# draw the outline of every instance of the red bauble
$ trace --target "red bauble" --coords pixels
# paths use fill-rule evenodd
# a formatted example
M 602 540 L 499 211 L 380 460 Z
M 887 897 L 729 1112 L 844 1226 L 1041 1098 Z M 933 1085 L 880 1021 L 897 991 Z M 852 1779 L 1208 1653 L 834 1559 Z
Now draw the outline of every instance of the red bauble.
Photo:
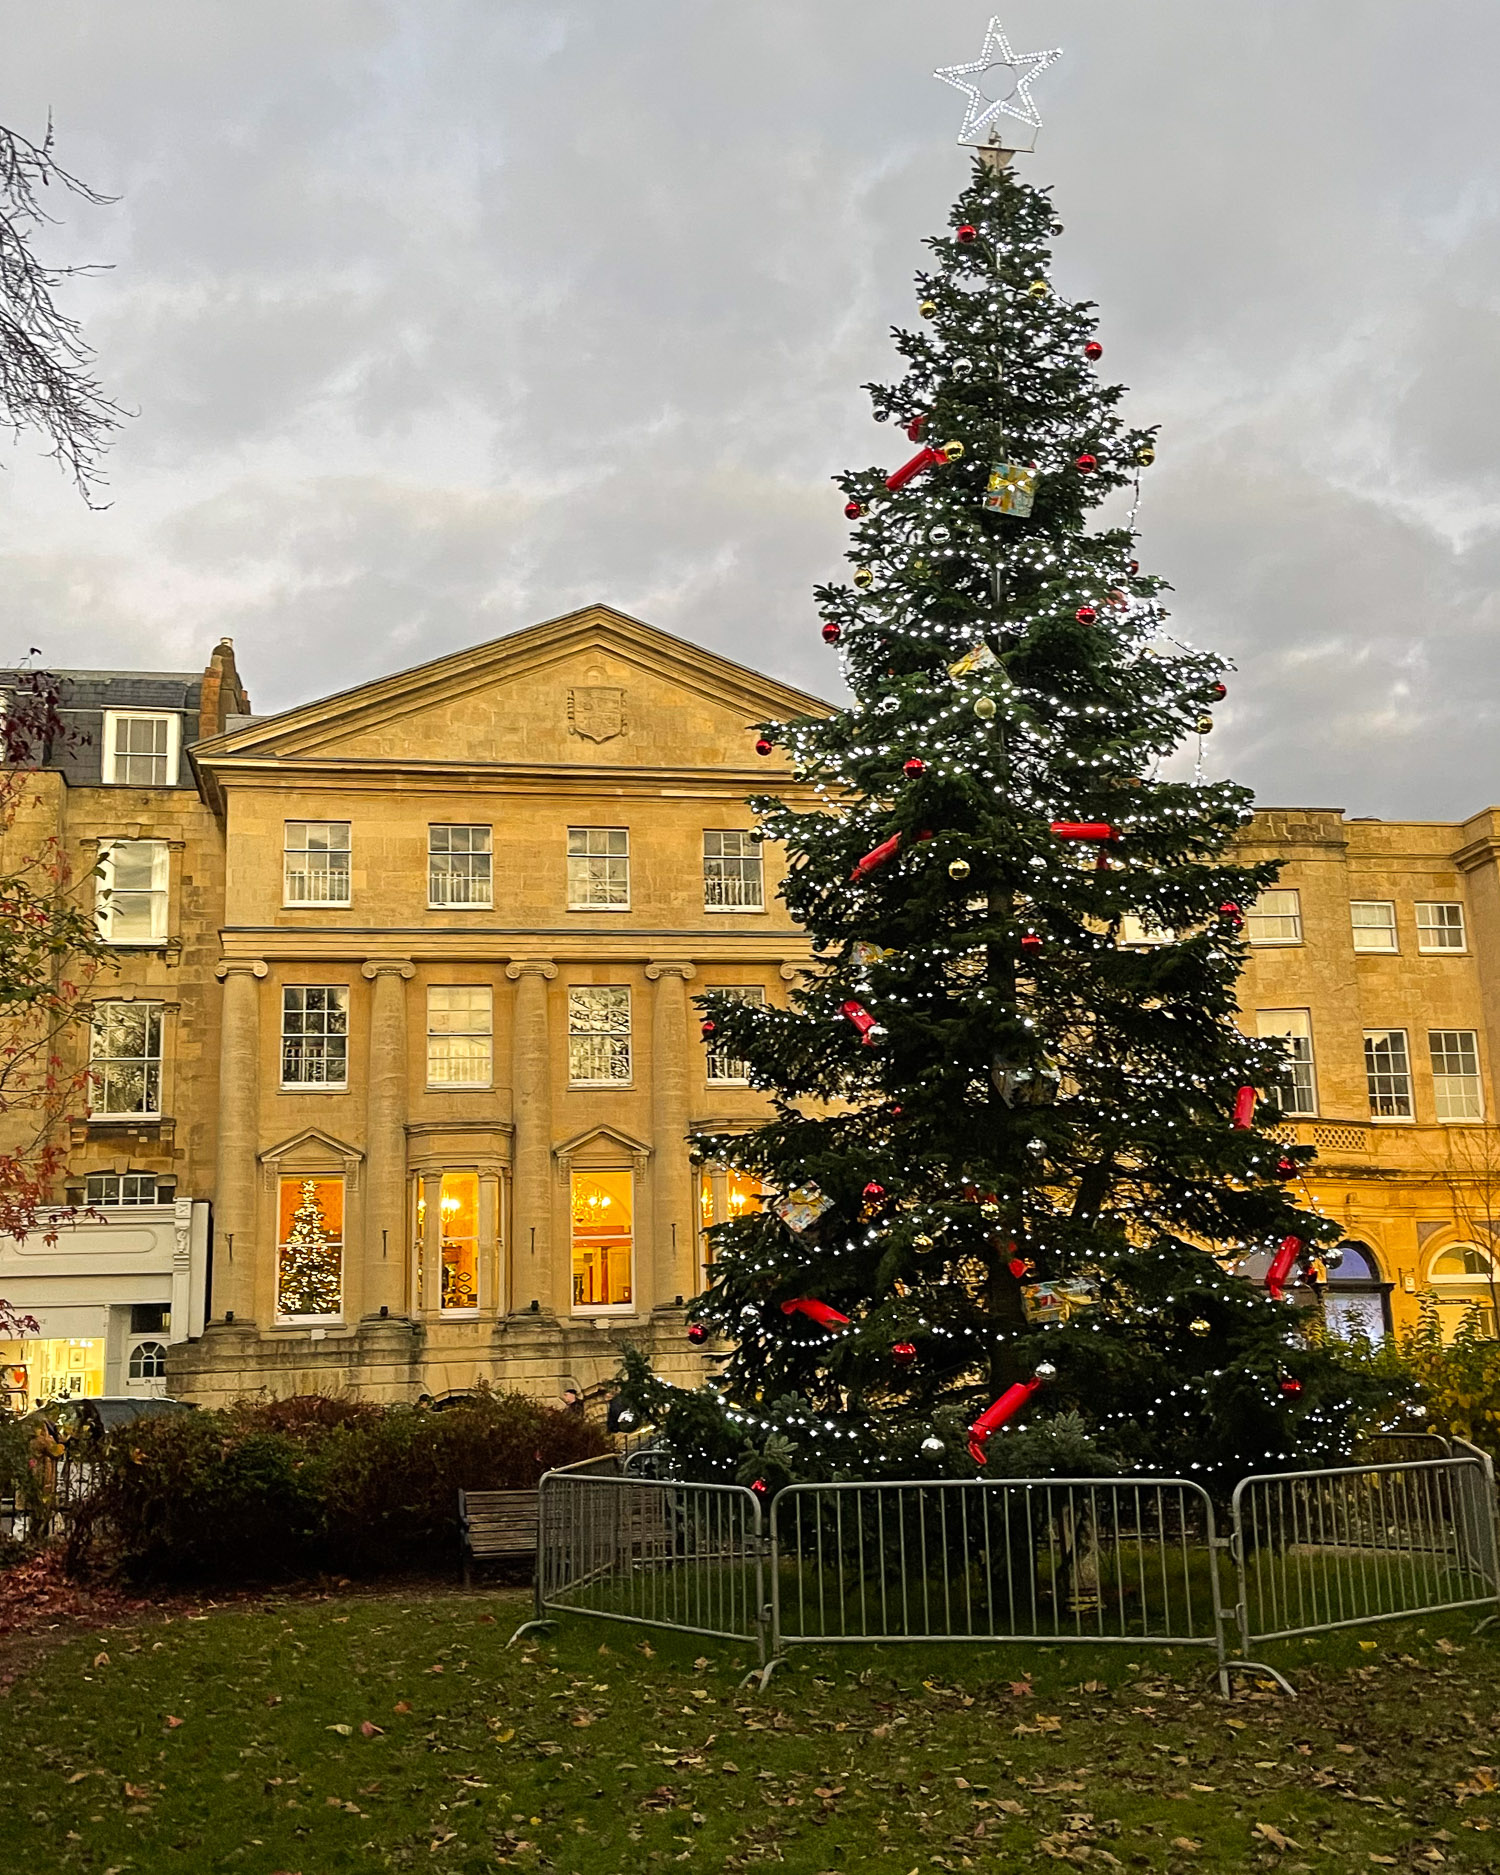
M 1280 1381 L 1280 1390 L 1283 1395 L 1294 1397 L 1299 1396 L 1303 1389 L 1303 1383 L 1296 1377 L 1288 1376 Z
M 1090 474 L 1096 471 L 1098 464 L 1097 459 L 1093 454 L 1085 453 L 1077 457 L 1075 465 L 1081 474 Z
M 902 1116 L 903 1108 L 899 1105 L 893 1105 L 889 1110 L 891 1118 L 898 1118 Z
M 1128 569 L 1129 573 L 1133 576 L 1139 573 L 1140 569 L 1140 563 L 1136 560 L 1132 560 L 1129 564 Z
M 1075 615 L 1079 623 L 1086 625 L 1092 625 L 1098 620 L 1098 613 L 1095 607 L 1086 603 L 1078 608 Z
M 924 414 L 913 417 L 906 426 L 906 433 L 909 440 L 918 441 L 928 417 Z
M 1013 1256 L 1008 1263 L 1009 1272 L 1016 1281 L 1022 1280 L 1030 1270 L 1031 1265 L 1028 1260 Z
M 954 233 L 957 241 L 963 244 L 972 244 L 978 237 L 978 231 L 973 225 L 965 223 L 959 226 Z
M 920 758 L 910 757 L 903 764 L 903 773 L 909 778 L 916 778 L 925 773 L 925 764 Z
M 1243 922 L 1243 912 L 1240 904 L 1230 901 L 1226 901 L 1219 906 L 1218 911 L 1219 917 L 1234 928 L 1239 928 Z
M 774 745 L 771 740 L 763 736 L 756 741 L 755 752 L 762 757 L 769 755 L 773 750 Z
M 892 1359 L 897 1366 L 904 1368 L 912 1366 L 917 1360 L 917 1347 L 909 1341 L 902 1341 L 892 1345 L 890 1352 Z
M 1129 601 L 1128 595 L 1122 590 L 1118 588 L 1112 588 L 1108 594 L 1108 599 L 1111 606 L 1118 610 L 1122 610 L 1128 607 Z
M 844 507 L 844 513 L 847 518 L 852 519 L 859 518 L 864 511 L 862 506 L 857 500 L 849 500 Z
M 821 635 L 825 643 L 832 645 L 837 644 L 841 638 L 841 627 L 837 622 L 830 620 L 824 622 L 821 628 Z
M 880 1200 L 886 1195 L 884 1187 L 872 1179 L 865 1187 L 863 1191 L 863 1197 L 866 1202 L 874 1202 Z
M 1040 951 L 1043 945 L 1043 940 L 1037 933 L 1029 932 L 1022 935 L 1020 942 L 1020 949 L 1026 953 L 1034 953 Z
M 716 1031 L 716 1025 L 712 1019 L 704 1019 L 700 1025 L 700 1031 L 703 1036 L 710 1036 Z
M 1084 345 L 1084 356 L 1091 361 L 1096 361 L 1103 356 L 1103 347 L 1101 343 L 1095 340 L 1091 340 Z
M 762 1478 L 755 1478 L 748 1488 L 759 1497 L 768 1496 L 769 1488 L 767 1481 Z
M 1227 687 L 1221 682 L 1217 682 L 1212 686 L 1211 695 L 1214 700 L 1223 700 L 1227 695 Z
M 686 1331 L 688 1340 L 694 1345 L 700 1345 L 707 1341 L 709 1331 L 702 1323 L 694 1322 L 689 1324 Z
M 1299 1177 L 1301 1168 L 1298 1163 L 1287 1157 L 1283 1156 L 1278 1160 L 1275 1170 L 1275 1176 L 1281 1181 L 1289 1181 Z

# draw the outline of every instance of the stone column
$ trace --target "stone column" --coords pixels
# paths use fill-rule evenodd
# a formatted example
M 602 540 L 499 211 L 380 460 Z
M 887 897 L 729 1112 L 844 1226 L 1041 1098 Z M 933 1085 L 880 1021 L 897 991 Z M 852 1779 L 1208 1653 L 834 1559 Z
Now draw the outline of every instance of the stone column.
M 364 962 L 361 974 L 374 985 L 370 1002 L 366 1089 L 366 1171 L 363 1256 L 357 1305 L 363 1314 L 377 1315 L 383 1305 L 393 1314 L 407 1313 L 407 1218 L 406 1126 L 409 1071 L 405 984 L 416 972 L 410 960 L 383 959 Z
M 654 1308 L 671 1304 L 676 1296 L 690 1297 L 696 1289 L 692 1176 L 687 1139 L 690 1115 L 687 982 L 697 973 L 690 962 L 649 962 L 645 975 L 655 983 L 652 1032 L 653 1207 L 655 1238 L 649 1301 Z
M 259 1132 L 259 983 L 268 973 L 267 963 L 257 960 L 227 960 L 218 964 L 215 972 L 223 984 L 218 1072 L 218 1110 L 212 1311 L 218 1321 L 232 1314 L 237 1325 L 254 1321 L 258 1254 L 257 1151 Z
M 524 1312 L 535 1299 L 546 1312 L 556 1309 L 559 1280 L 552 1240 L 554 1201 L 552 1182 L 552 1068 L 548 1014 L 548 983 L 557 976 L 557 965 L 545 960 L 517 960 L 507 965 L 506 976 L 515 984 L 512 1035 L 513 1160 L 514 1164 L 510 1292 L 511 1309 Z

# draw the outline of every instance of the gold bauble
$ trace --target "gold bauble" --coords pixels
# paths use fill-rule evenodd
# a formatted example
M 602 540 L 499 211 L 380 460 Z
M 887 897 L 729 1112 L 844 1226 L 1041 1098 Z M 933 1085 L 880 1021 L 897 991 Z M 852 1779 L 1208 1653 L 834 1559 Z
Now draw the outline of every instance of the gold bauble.
M 918 309 L 920 316 L 927 319 L 935 317 L 938 311 L 938 307 L 935 301 L 929 299 L 921 302 Z
M 913 1238 L 913 1242 L 916 1247 L 924 1249 L 933 1247 L 933 1239 L 925 1233 L 919 1233 Z
M 1211 732 L 1214 725 L 1212 716 L 1206 712 L 1198 716 L 1195 726 L 1197 734 L 1201 736 Z
M 1189 1331 L 1196 1336 L 1203 1336 L 1211 1333 L 1211 1325 L 1206 1319 L 1199 1317 L 1193 1319 L 1189 1324 Z
M 1027 289 L 1028 296 L 1036 300 L 1042 300 L 1049 296 L 1051 291 L 1049 283 L 1044 279 L 1039 278 L 1033 281 Z
M 961 458 L 965 452 L 965 447 L 961 440 L 951 440 L 941 446 L 941 453 L 947 462 L 952 462 Z
M 1139 450 L 1136 460 L 1142 466 L 1150 466 L 1156 460 L 1156 452 L 1152 446 L 1148 445 Z
M 874 574 L 872 569 L 866 566 L 857 568 L 853 577 L 853 583 L 860 588 L 868 588 L 874 583 Z
M 975 700 L 973 707 L 974 713 L 981 721 L 990 721 L 997 715 L 997 705 L 994 699 L 988 696 L 981 696 Z
M 956 881 L 962 881 L 968 878 L 971 872 L 971 865 L 966 859 L 958 858 L 950 862 L 948 869 L 949 877 Z

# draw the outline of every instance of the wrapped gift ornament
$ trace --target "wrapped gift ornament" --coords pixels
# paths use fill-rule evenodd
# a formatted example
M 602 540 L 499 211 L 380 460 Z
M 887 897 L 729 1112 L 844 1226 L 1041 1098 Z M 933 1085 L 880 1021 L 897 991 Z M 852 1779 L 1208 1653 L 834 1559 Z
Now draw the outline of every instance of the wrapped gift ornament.
M 1024 517 L 1032 513 L 1039 477 L 1037 466 L 1004 461 L 993 466 L 983 504 L 987 511 Z
M 771 1208 L 792 1231 L 799 1233 L 806 1231 L 832 1207 L 832 1202 L 815 1184 L 809 1183 L 794 1189 L 774 1201 Z
M 948 667 L 950 677 L 955 681 L 960 681 L 970 676 L 996 666 L 999 662 L 997 655 L 987 643 L 981 641 Z

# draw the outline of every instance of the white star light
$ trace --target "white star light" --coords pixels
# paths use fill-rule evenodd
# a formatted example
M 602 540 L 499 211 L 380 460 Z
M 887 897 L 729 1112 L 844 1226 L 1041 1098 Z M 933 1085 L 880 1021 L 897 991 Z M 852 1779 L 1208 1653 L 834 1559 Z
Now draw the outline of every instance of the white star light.
M 933 75 L 967 94 L 966 112 L 958 143 L 967 145 L 975 140 L 976 134 L 1004 114 L 1039 130 L 1042 122 L 1028 89 L 1033 80 L 1062 56 L 1060 49 L 1018 55 L 1011 48 L 998 18 L 990 19 L 981 56 L 971 63 L 936 70 Z M 976 80 L 995 69 L 1008 70 L 1015 80 L 1010 89 L 994 102 L 987 98 Z

